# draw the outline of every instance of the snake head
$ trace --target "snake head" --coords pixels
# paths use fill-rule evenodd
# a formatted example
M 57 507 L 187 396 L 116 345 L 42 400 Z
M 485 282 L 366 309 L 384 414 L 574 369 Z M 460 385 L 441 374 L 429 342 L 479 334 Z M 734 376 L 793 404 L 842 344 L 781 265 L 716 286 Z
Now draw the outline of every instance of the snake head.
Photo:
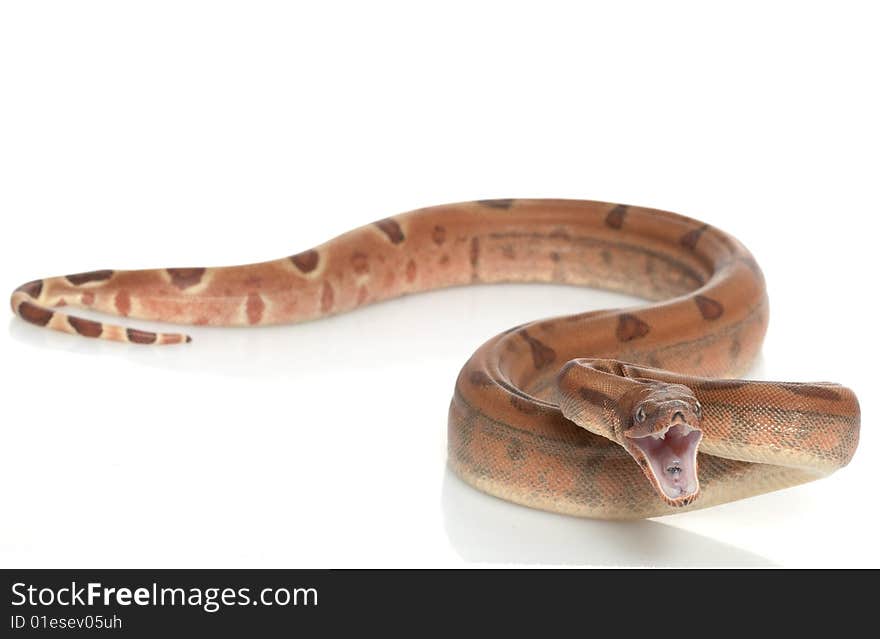
M 701 424 L 702 408 L 690 388 L 684 385 L 649 382 L 632 400 L 630 410 L 624 421 L 623 446 L 639 464 L 658 493 L 671 506 L 683 506 L 692 503 L 699 493 L 697 461 L 697 451 L 702 437 Z

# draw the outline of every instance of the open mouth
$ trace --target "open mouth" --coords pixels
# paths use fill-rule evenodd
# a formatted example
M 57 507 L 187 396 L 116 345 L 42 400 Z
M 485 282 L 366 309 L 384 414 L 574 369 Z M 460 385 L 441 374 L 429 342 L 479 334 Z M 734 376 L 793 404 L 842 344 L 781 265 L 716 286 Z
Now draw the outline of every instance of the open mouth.
M 642 436 L 629 438 L 633 445 L 644 454 L 654 478 L 667 499 L 673 502 L 680 501 L 696 494 L 699 486 L 697 475 L 697 449 L 703 433 L 684 422 L 677 422 L 660 431 Z

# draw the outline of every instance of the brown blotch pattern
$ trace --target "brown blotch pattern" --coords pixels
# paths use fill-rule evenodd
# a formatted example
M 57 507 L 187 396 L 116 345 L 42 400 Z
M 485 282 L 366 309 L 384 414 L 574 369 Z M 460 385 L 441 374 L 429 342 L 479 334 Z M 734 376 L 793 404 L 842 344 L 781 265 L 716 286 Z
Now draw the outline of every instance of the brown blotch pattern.
M 595 406 L 600 406 L 604 407 L 608 406 L 612 406 L 616 404 L 611 397 L 595 389 L 587 387 L 580 387 L 577 392 L 583 400 Z
M 375 222 L 375 224 L 388 238 L 393 244 L 399 244 L 403 242 L 405 238 L 405 236 L 398 222 L 391 218 L 386 218 L 386 219 Z
M 71 316 L 67 318 L 69 324 L 74 328 L 76 332 L 85 337 L 96 338 L 102 334 L 103 330 L 103 325 L 99 322 Z
M 246 306 L 246 313 L 249 324 L 253 325 L 259 323 L 262 319 L 265 308 L 265 302 L 259 294 L 255 293 L 250 293 L 247 299 Z
M 634 315 L 628 313 L 624 313 L 619 316 L 616 334 L 619 341 L 630 341 L 645 336 L 650 330 L 650 326 L 646 323 Z
M 320 257 L 318 252 L 314 249 L 310 249 L 291 256 L 291 260 L 298 270 L 305 274 L 314 271 L 318 265 Z
M 328 312 L 333 308 L 334 304 L 335 293 L 332 285 L 328 282 L 323 282 L 322 288 L 320 306 L 322 312 Z
M 88 283 L 107 280 L 111 278 L 113 274 L 113 270 L 97 270 L 99 271 L 94 271 L 75 274 L 65 276 L 70 283 L 77 286 Z
M 51 310 L 40 307 L 27 301 L 23 301 L 18 308 L 18 313 L 22 318 L 30 323 L 42 326 L 46 326 L 52 318 L 55 313 Z
M 441 266 L 448 266 L 450 263 L 450 256 L 447 254 L 445 254 L 440 257 L 438 264 Z
M 36 280 L 23 284 L 15 290 L 17 291 L 23 292 L 35 299 L 39 298 L 43 287 L 43 281 L 41 280 Z
M 368 256 L 364 253 L 359 251 L 352 254 L 350 261 L 353 269 L 356 274 L 361 275 L 367 274 L 370 270 Z
M 410 259 L 406 266 L 406 271 L 405 275 L 407 283 L 412 283 L 415 281 L 417 273 L 417 266 L 414 260 Z
M 835 390 L 831 388 L 819 385 L 809 384 L 779 383 L 781 387 L 795 394 L 808 397 L 827 400 L 836 401 L 840 400 L 840 394 Z
M 526 450 L 521 440 L 514 438 L 509 441 L 506 451 L 507 457 L 512 461 L 523 461 L 526 457 Z
M 182 290 L 198 284 L 201 280 L 206 270 L 204 267 L 197 267 L 193 268 L 170 268 L 166 269 L 174 285 L 178 288 Z
M 629 207 L 625 205 L 617 205 L 608 213 L 605 219 L 605 224 L 611 228 L 616 229 L 621 229 Z
M 468 378 L 470 383 L 476 386 L 489 386 L 493 384 L 492 380 L 484 371 L 480 370 L 474 370 L 469 373 Z
M 507 209 L 511 208 L 515 200 L 511 198 L 505 199 L 493 199 L 477 200 L 478 204 L 492 208 L 501 209 Z
M 708 225 L 703 225 L 684 234 L 679 240 L 680 245 L 690 250 L 695 250 L 697 243 L 702 235 L 708 227 Z
M 763 274 L 759 266 L 753 256 L 748 255 L 738 257 L 738 259 L 744 264 L 757 276 L 760 281 L 764 280 Z
M 470 264 L 473 269 L 476 269 L 479 263 L 480 253 L 480 242 L 479 237 L 474 236 L 471 240 L 469 255 Z
M 517 325 L 504 330 L 501 334 L 503 335 L 507 335 L 516 331 L 520 329 L 524 326 L 526 326 L 525 322 L 524 324 Z
M 598 371 L 624 377 L 628 376 L 627 375 L 626 371 L 621 363 L 616 361 L 609 361 L 607 362 L 596 362 L 591 365 L 592 368 Z M 577 366 L 571 363 L 564 368 L 566 375 L 571 370 Z
M 440 225 L 435 225 L 432 232 L 432 239 L 435 244 L 440 246 L 445 243 L 446 239 L 446 228 Z
M 127 338 L 129 342 L 141 344 L 151 344 L 157 341 L 157 333 L 145 331 L 129 328 L 126 331 Z
M 741 343 L 737 337 L 734 337 L 731 342 L 729 350 L 729 355 L 732 360 L 736 360 L 741 352 Z
M 519 334 L 529 344 L 532 355 L 534 367 L 540 369 L 552 363 L 556 357 L 556 353 L 554 350 L 532 336 L 525 330 L 521 330 Z
M 722 304 L 710 298 L 700 295 L 696 295 L 694 300 L 703 318 L 707 320 L 715 320 L 722 316 L 724 311 L 724 308 Z
M 533 415 L 539 412 L 539 407 L 533 402 L 527 399 L 522 398 L 516 395 L 508 395 L 510 405 L 515 409 L 520 412 L 527 415 Z
M 122 316 L 126 316 L 130 313 L 131 307 L 131 299 L 129 293 L 125 290 L 121 290 L 115 295 L 114 304 L 118 312 Z

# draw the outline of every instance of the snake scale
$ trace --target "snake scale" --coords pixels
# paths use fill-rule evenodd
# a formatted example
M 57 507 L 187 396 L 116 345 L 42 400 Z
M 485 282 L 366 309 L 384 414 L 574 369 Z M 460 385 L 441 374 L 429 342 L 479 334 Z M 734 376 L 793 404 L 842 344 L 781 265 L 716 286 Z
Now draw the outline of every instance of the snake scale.
M 349 232 L 315 248 L 273 261 L 233 267 L 95 271 L 31 281 L 12 292 L 12 310 L 29 323 L 83 336 L 139 344 L 173 344 L 191 341 L 185 334 L 151 332 L 77 317 L 56 309 L 69 305 L 125 317 L 209 326 L 253 326 L 309 320 L 410 293 L 472 283 L 547 282 L 603 288 L 642 297 L 651 302 L 634 308 L 595 311 L 534 321 L 491 338 L 474 353 L 458 375 L 449 412 L 448 445 L 450 468 L 468 483 L 492 495 L 532 507 L 574 515 L 612 519 L 644 518 L 701 508 L 791 486 L 824 476 L 849 463 L 859 441 L 859 404 L 852 390 L 833 383 L 790 383 L 740 380 L 759 350 L 768 323 L 768 304 L 762 272 L 749 252 L 732 236 L 691 218 L 655 209 L 581 200 L 497 199 L 430 207 L 384 219 Z

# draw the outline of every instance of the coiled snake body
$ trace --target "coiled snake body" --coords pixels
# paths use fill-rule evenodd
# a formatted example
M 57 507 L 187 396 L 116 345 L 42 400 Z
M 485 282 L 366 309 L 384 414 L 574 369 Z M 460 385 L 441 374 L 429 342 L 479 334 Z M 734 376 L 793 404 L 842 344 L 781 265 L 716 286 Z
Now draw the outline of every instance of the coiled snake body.
M 30 323 L 88 337 L 143 344 L 171 344 L 190 340 L 184 334 L 151 332 L 74 317 L 51 307 L 76 306 L 127 317 L 211 326 L 251 326 L 308 320 L 409 293 L 471 283 L 550 282 L 599 287 L 641 296 L 654 302 L 634 308 L 607 310 L 541 320 L 510 329 L 482 344 L 459 373 L 449 413 L 449 464 L 460 477 L 482 491 L 535 508 L 604 519 L 649 517 L 713 505 L 805 482 L 825 475 L 849 463 L 858 443 L 859 405 L 852 391 L 837 384 L 748 381 L 734 378 L 746 371 L 760 347 L 768 321 L 768 305 L 762 273 L 749 252 L 734 238 L 701 222 L 668 212 L 592 201 L 519 199 L 480 201 L 421 209 L 364 226 L 318 247 L 274 261 L 233 267 L 98 271 L 32 281 L 16 289 L 11 300 L 13 311 Z

